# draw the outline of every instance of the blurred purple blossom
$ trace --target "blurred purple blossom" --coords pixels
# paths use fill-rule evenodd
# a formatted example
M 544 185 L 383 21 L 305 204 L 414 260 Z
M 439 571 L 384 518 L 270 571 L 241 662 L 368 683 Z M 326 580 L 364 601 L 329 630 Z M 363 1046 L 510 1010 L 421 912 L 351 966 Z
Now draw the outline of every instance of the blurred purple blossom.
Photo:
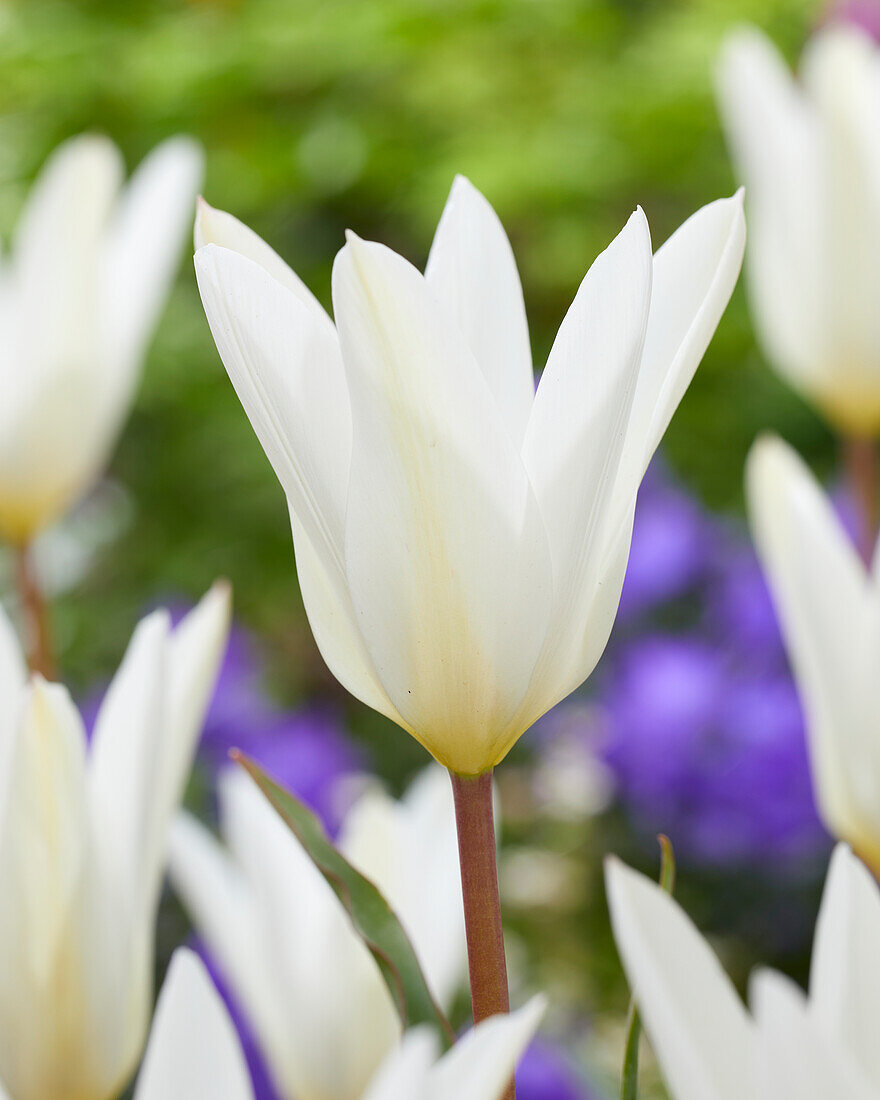
M 537 1039 L 530 1045 L 516 1072 L 517 1100 L 589 1100 L 594 1094 L 583 1084 L 567 1056 L 558 1046 L 543 1039 Z
M 711 563 L 715 533 L 712 525 L 693 500 L 668 480 L 656 461 L 648 471 L 640 490 L 627 571 L 620 602 L 619 618 L 624 621 L 648 612 L 662 602 L 683 596 L 694 589 L 704 577 Z
M 847 22 L 860 28 L 880 43 L 880 0 L 840 0 L 830 6 L 828 18 L 836 22 Z
M 607 740 L 603 758 L 616 774 L 620 796 L 637 825 L 647 832 L 668 832 L 682 858 L 717 864 L 769 863 L 809 855 L 825 842 L 814 806 L 801 713 L 794 686 L 787 674 L 741 672 L 723 649 L 695 636 L 653 635 L 628 647 L 604 686 L 603 696 Z
M 624 588 L 629 600 L 622 625 L 593 684 L 589 706 L 575 697 L 540 723 L 539 750 L 545 757 L 562 734 L 570 740 L 576 727 L 584 749 L 610 768 L 619 801 L 638 830 L 648 836 L 664 830 L 671 836 L 681 859 L 710 866 L 777 865 L 784 860 L 810 859 L 828 843 L 815 811 L 801 708 L 788 665 L 771 597 L 745 528 L 707 512 L 654 465 L 638 498 L 632 552 Z M 841 497 L 836 504 L 846 524 L 847 504 Z M 638 618 L 639 631 L 630 630 L 625 615 Z

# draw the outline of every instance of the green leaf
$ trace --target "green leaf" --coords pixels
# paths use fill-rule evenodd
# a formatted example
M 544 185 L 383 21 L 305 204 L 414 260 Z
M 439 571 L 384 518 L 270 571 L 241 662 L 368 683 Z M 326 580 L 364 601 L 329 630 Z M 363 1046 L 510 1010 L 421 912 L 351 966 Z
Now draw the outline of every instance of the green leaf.
M 453 1030 L 431 995 L 412 944 L 399 920 L 377 887 L 349 863 L 330 841 L 321 823 L 314 813 L 293 795 L 278 785 L 255 762 L 235 750 L 231 756 L 242 765 L 298 840 L 317 868 L 334 891 L 349 915 L 356 930 L 374 957 L 391 994 L 404 1029 L 420 1024 L 436 1026 L 447 1046 L 456 1040 Z
M 627 1033 L 621 1079 L 620 1100 L 638 1100 L 639 1047 L 642 1028 L 635 999 L 631 998 L 627 1019 Z M 674 889 L 676 870 L 673 849 L 669 838 L 662 834 L 657 837 L 661 850 L 661 867 L 659 881 L 661 888 L 671 895 Z

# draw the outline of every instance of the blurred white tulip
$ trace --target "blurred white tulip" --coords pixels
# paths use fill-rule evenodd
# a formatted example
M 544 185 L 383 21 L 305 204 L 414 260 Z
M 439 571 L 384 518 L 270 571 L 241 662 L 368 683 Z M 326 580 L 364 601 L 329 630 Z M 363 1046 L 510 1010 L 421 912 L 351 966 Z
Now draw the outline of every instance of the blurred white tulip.
M 253 1100 L 253 1088 L 238 1036 L 219 995 L 200 960 L 188 949 L 178 949 L 173 956 L 157 1005 L 147 1047 L 134 1095 L 134 1100 Z
M 804 52 L 798 83 L 770 40 L 752 27 L 733 32 L 725 45 L 718 70 L 718 101 L 738 173 L 747 186 L 750 235 L 747 263 L 752 311 L 770 361 L 842 431 L 856 436 L 880 432 L 880 216 L 880 52 L 872 39 L 852 26 L 831 25 L 816 33 Z
M 118 149 L 106 138 L 87 135 L 68 140 L 53 153 L 36 181 L 18 225 L 10 251 L 0 270 L 0 536 L 24 544 L 77 501 L 100 474 L 134 397 L 143 356 L 176 269 L 181 245 L 202 176 L 202 152 L 196 143 L 177 136 L 154 149 L 123 188 L 124 166 Z
M 511 1015 L 491 1017 L 479 1024 L 456 1043 L 452 1050 L 437 1062 L 436 1036 L 421 1027 L 408 1032 L 400 1045 L 386 1060 L 371 1082 L 361 1100 L 500 1100 L 513 1075 L 515 1065 L 527 1047 L 539 1023 L 545 1007 L 543 999 L 539 997 Z
M 677 903 L 656 884 L 613 859 L 607 862 L 606 879 L 615 939 L 649 1037 L 673 1100 L 843 1100 L 876 1100 L 880 1095 L 880 1049 L 876 1041 L 876 1022 L 880 1008 L 880 896 L 875 881 L 845 845 L 839 845 L 832 859 L 816 930 L 808 996 L 787 977 L 766 969 L 751 977 L 749 1014 L 713 952 Z
M 536 393 L 521 285 L 509 243 L 492 207 L 469 182 L 458 178 L 441 219 L 424 276 L 393 251 L 350 234 L 333 267 L 335 325 L 295 274 L 260 238 L 231 216 L 201 204 L 196 225 L 196 267 L 202 299 L 221 357 L 288 498 L 302 595 L 318 647 L 344 687 L 406 729 L 444 765 L 463 775 L 476 775 L 498 763 L 528 726 L 586 679 L 604 649 L 614 619 L 627 559 L 635 500 L 642 475 L 714 332 L 739 272 L 745 235 L 741 195 L 706 206 L 681 227 L 652 259 L 648 224 L 641 209 L 591 267 L 560 329 Z
M 257 1035 L 278 1090 L 291 1100 L 358 1100 L 384 1058 L 400 1039 L 400 1026 L 393 1002 L 378 967 L 334 894 L 290 830 L 244 772 L 233 768 L 220 778 L 221 821 L 227 852 L 197 820 L 182 815 L 171 834 L 170 865 L 172 879 L 201 934 L 231 985 Z M 338 841 L 344 854 L 382 889 L 410 935 L 436 997 L 446 1007 L 467 975 L 464 925 L 451 790 L 448 777 L 437 767 L 419 778 L 399 804 L 377 791 L 367 791 L 349 812 Z
M 805 710 L 814 789 L 821 816 L 833 835 L 848 842 L 876 871 L 880 872 L 880 584 L 880 557 L 876 556 L 870 570 L 865 567 L 829 501 L 799 456 L 778 438 L 764 438 L 755 444 L 747 462 L 746 493 L 753 535 L 772 593 Z
M 218 584 L 173 631 L 167 613 L 155 612 L 140 623 L 100 709 L 89 747 L 81 718 L 64 687 L 26 676 L 24 661 L 8 620 L 0 613 L 0 877 L 0 1080 L 14 1100 L 111 1100 L 119 1094 L 142 1053 L 152 1002 L 153 938 L 169 822 L 181 798 L 224 647 L 229 621 L 228 586 Z

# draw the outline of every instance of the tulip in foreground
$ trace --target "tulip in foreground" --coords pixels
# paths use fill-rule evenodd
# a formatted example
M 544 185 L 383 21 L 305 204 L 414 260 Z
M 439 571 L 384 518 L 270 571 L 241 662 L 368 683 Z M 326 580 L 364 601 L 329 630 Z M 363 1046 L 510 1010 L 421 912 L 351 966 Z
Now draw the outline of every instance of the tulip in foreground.
M 233 768 L 220 781 L 221 824 L 228 851 L 194 818 L 182 816 L 172 833 L 170 865 L 172 879 L 255 1032 L 279 1093 L 290 1100 L 359 1100 L 379 1066 L 400 1039 L 400 1027 L 395 1007 L 378 967 L 351 924 L 338 899 L 279 816 L 244 772 Z M 347 815 L 338 843 L 346 857 L 382 888 L 410 936 L 436 998 L 448 1008 L 465 975 L 465 940 L 451 793 L 447 778 L 439 768 L 422 775 L 399 804 L 378 791 L 366 791 Z
M 63 144 L 52 154 L 33 187 L 2 268 L 0 390 L 0 537 L 23 546 L 85 494 L 102 470 L 133 399 L 144 354 L 175 271 L 184 234 L 202 174 L 202 152 L 191 140 L 177 137 L 161 144 L 146 158 L 123 188 L 124 166 L 119 150 L 108 139 L 84 134 Z
M 114 1100 L 126 1083 L 142 1053 L 152 1002 L 153 940 L 168 825 L 182 793 L 225 642 L 230 612 L 227 586 L 219 585 L 172 631 L 167 613 L 157 611 L 140 623 L 100 708 L 89 747 L 80 716 L 64 687 L 28 676 L 10 625 L 0 611 L 0 720 L 4 781 L 0 798 L 0 1079 L 12 1100 Z
M 135 1100 L 253 1100 L 253 1093 L 238 1038 L 224 1007 L 203 966 L 191 952 L 181 949 L 175 953 L 159 1000 L 148 1046 L 135 1092 Z M 536 1000 L 511 1017 L 487 1021 L 465 1037 L 438 1062 L 435 1038 L 423 1029 L 411 1031 L 386 1059 L 363 1095 L 362 1100 L 497 1100 L 537 1025 L 543 1010 L 542 1001 Z
M 837 837 L 847 841 L 876 871 L 880 872 L 880 684 L 880 557 L 866 569 L 822 490 L 797 454 L 779 439 L 767 438 L 756 443 L 748 459 L 746 484 L 748 508 L 755 542 L 775 601 L 805 711 L 814 787 L 819 810 L 827 827 Z
M 808 995 L 785 976 L 766 969 L 751 977 L 749 1014 L 711 949 L 676 902 L 649 879 L 610 859 L 606 877 L 615 940 L 649 1037 L 673 1100 L 844 1100 L 876 1100 L 880 1095 L 880 1060 L 876 1038 L 876 1021 L 880 1012 L 880 894 L 867 869 L 841 844 L 832 859 L 816 930 Z
M 771 42 L 755 29 L 738 30 L 727 40 L 719 68 L 718 96 L 728 138 L 739 174 L 747 186 L 750 235 L 747 263 L 752 310 L 768 357 L 793 385 L 815 403 L 837 429 L 855 437 L 880 433 L 880 311 L 877 307 L 877 290 L 880 285 L 880 51 L 868 35 L 852 27 L 830 25 L 816 33 L 804 52 L 797 81 Z
M 232 217 L 201 204 L 196 226 L 196 269 L 203 302 L 222 359 L 288 497 L 302 594 L 317 643 L 332 672 L 352 693 L 408 730 L 449 770 L 472 777 L 498 764 L 527 727 L 587 678 L 605 647 L 617 607 L 628 551 L 634 505 L 642 475 L 717 325 L 738 275 L 745 238 L 741 196 L 712 203 L 686 222 L 652 258 L 648 223 L 640 209 L 591 268 L 564 318 L 536 393 L 523 298 L 511 247 L 491 206 L 466 180 L 457 179 L 441 219 L 424 275 L 390 249 L 350 235 L 332 271 L 335 325 L 289 267 L 258 237 Z

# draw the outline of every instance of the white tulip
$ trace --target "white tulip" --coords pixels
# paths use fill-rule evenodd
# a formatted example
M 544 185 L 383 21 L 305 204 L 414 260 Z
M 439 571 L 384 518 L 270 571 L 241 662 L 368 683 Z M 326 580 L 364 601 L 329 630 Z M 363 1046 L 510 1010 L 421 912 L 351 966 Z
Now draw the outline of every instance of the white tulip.
M 753 535 L 775 602 L 805 711 L 813 781 L 819 812 L 832 834 L 850 843 L 872 867 L 880 871 L 880 677 L 880 556 L 867 570 L 824 493 L 798 455 L 779 439 L 769 438 L 757 441 L 747 461 L 747 499 Z
M 0 268 L 0 536 L 24 544 L 84 495 L 102 470 L 135 394 L 142 359 L 175 271 L 182 239 L 202 174 L 202 153 L 197 145 L 184 137 L 167 140 L 147 157 L 123 189 L 124 167 L 119 151 L 108 139 L 84 135 L 62 144 L 48 160 L 32 190 L 13 239 L 11 252 Z
M 732 33 L 723 52 L 718 75 L 718 100 L 738 172 L 747 185 L 750 238 L 747 261 L 752 310 L 769 359 L 797 389 L 813 400 L 840 430 L 858 435 L 880 431 L 880 310 L 876 307 L 880 275 L 880 52 L 870 38 L 853 27 L 832 26 L 817 32 L 805 50 L 798 83 L 771 42 L 754 28 Z
M 173 882 L 251 1022 L 280 1093 L 292 1100 L 359 1100 L 375 1071 L 399 1040 L 400 1027 L 394 1005 L 378 967 L 332 891 L 286 825 L 244 772 L 233 768 L 220 778 L 221 823 L 228 853 L 196 819 L 182 815 L 172 833 L 170 867 Z M 447 1006 L 466 973 L 466 953 L 451 792 L 448 777 L 440 769 L 420 777 L 399 805 L 377 792 L 366 792 L 347 816 L 339 841 L 341 851 L 380 886 L 410 935 L 436 996 Z
M 99 712 L 89 748 L 80 716 L 65 689 L 34 676 L 30 681 L 9 621 L 0 613 L 0 872 L 4 886 L 0 894 L 0 1078 L 13 1100 L 109 1100 L 116 1097 L 137 1064 L 144 1043 L 152 1000 L 153 939 L 168 825 L 183 791 L 224 646 L 229 620 L 229 589 L 220 584 L 172 631 L 167 613 L 155 612 L 139 624 Z
M 303 600 L 319 647 L 330 669 L 349 691 L 411 732 L 443 765 L 463 775 L 476 775 L 498 763 L 528 726 L 586 679 L 604 649 L 615 615 L 628 553 L 634 502 L 643 473 L 708 344 L 737 278 L 745 239 L 741 195 L 710 204 L 688 220 L 652 258 L 648 224 L 640 209 L 591 267 L 564 321 L 535 394 L 523 297 L 510 245 L 492 208 L 467 180 L 457 179 L 440 222 L 424 276 L 393 251 L 350 235 L 333 268 L 335 325 L 290 268 L 261 239 L 229 215 L 201 204 L 196 227 L 196 267 L 202 299 L 221 357 L 288 498 Z
M 606 878 L 615 939 L 649 1037 L 673 1100 L 831 1100 L 878 1100 L 880 1096 L 880 1052 L 874 1031 L 880 1008 L 880 894 L 869 873 L 844 844 L 833 855 L 816 930 L 808 996 L 782 974 L 761 970 L 750 982 L 751 1014 L 747 1012 L 711 949 L 676 902 L 656 884 L 614 860 L 607 861 Z
M 253 1092 L 237 1035 L 223 1005 L 200 961 L 190 952 L 182 948 L 175 953 L 159 1001 L 134 1100 L 252 1100 Z M 462 1038 L 448 1054 L 438 1061 L 436 1038 L 428 1029 L 420 1028 L 408 1032 L 401 1043 L 390 1053 L 363 1094 L 363 1100 L 499 1100 L 519 1058 L 534 1033 L 544 1009 L 543 1001 L 539 997 L 511 1016 L 490 1018 Z
M 173 956 L 157 1005 L 149 1040 L 134 1095 L 134 1100 L 253 1100 L 253 1090 L 238 1036 L 219 995 L 198 957 L 186 949 L 178 949 Z
M 399 1047 L 390 1055 L 371 1082 L 362 1100 L 494 1100 L 500 1100 L 513 1075 L 515 1066 L 535 1032 L 545 1007 L 543 999 L 539 997 L 511 1015 L 491 1017 L 479 1024 L 455 1044 L 451 1051 L 436 1062 L 436 1036 L 422 1028 L 408 1031 Z

